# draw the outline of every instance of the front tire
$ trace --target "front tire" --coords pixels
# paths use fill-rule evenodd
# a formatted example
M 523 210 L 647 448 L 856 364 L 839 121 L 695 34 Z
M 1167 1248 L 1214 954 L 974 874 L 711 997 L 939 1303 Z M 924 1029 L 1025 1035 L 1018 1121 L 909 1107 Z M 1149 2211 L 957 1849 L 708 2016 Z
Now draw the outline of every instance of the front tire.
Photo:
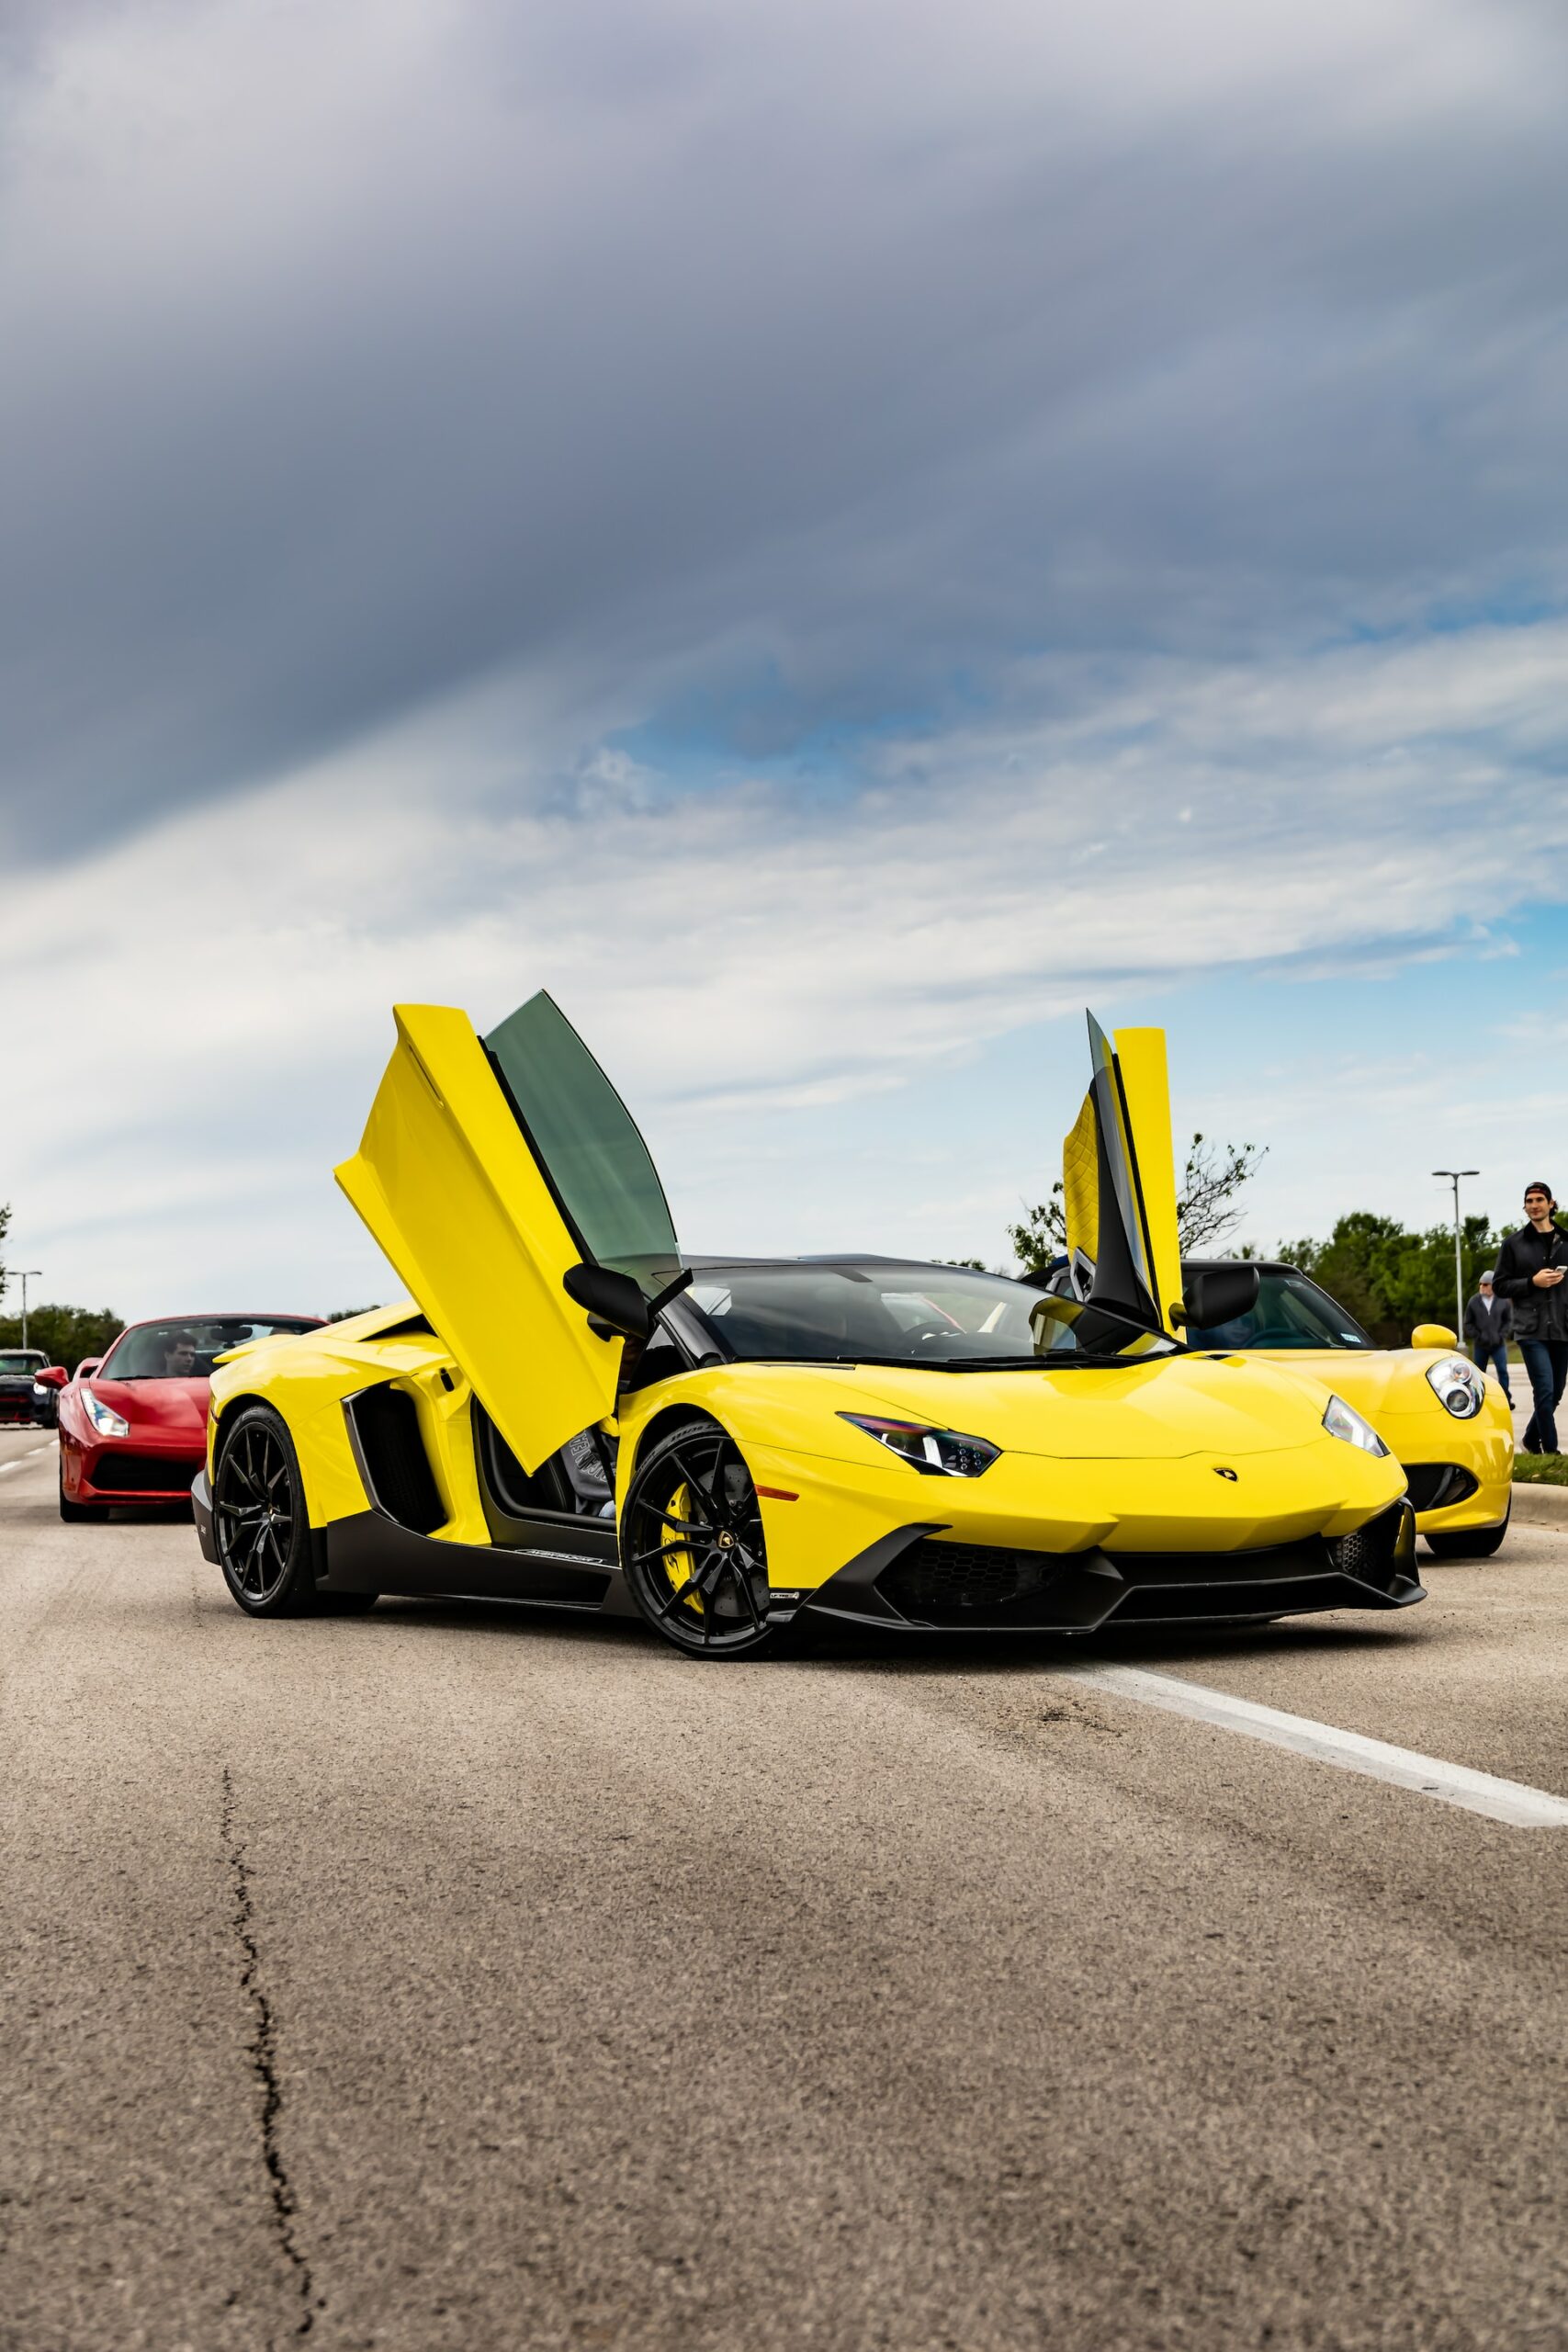
M 283 1418 L 268 1406 L 246 1408 L 224 1433 L 213 1480 L 213 1526 L 220 1564 L 231 1596 L 248 1616 L 278 1617 L 305 1613 L 314 1607 L 316 1597 L 310 1562 L 310 1537 L 302 1480 L 291 1438 Z
M 621 1520 L 622 1568 L 637 1606 L 657 1631 L 689 1656 L 710 1658 L 754 1656 L 777 1635 L 770 1618 L 764 1538 L 756 1488 L 739 1448 L 717 1423 L 705 1417 L 679 1428 L 655 1444 L 635 1472 Z
M 1426 1535 L 1425 1540 L 1435 1557 L 1441 1559 L 1479 1559 L 1492 1556 L 1499 1550 L 1507 1532 L 1511 1508 L 1510 1499 L 1509 1512 L 1500 1526 L 1489 1529 L 1432 1532 Z
M 90 1508 L 74 1501 L 66 1496 L 62 1478 L 59 1492 L 59 1516 L 63 1522 L 73 1524 L 84 1523 L 94 1515 Z

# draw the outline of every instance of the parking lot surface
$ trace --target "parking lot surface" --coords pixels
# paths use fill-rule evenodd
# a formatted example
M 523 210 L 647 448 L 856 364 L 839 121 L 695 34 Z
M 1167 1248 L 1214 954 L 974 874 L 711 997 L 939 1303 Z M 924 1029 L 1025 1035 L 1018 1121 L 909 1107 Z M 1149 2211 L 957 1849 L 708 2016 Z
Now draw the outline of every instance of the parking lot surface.
M 487 2347 L 1092 2347 L 1543 2352 L 1568 2344 L 1568 2218 L 1561 2124 L 1568 2086 L 1568 1826 L 1523 1828 L 1055 1670 L 1081 1649 L 848 1643 L 774 1664 L 694 1666 L 633 1627 L 403 1600 L 360 1619 L 248 1623 L 177 1518 L 62 1526 L 47 1438 L 0 1436 L 6 2070 L 0 2340 L 9 2352 L 215 2352 L 310 2342 L 313 2352 L 487 2352 Z M 1568 1532 L 1528 1528 L 1493 1563 L 1427 1566 L 1431 1600 L 1409 1612 L 1102 1645 L 1089 1654 L 1568 1798 Z

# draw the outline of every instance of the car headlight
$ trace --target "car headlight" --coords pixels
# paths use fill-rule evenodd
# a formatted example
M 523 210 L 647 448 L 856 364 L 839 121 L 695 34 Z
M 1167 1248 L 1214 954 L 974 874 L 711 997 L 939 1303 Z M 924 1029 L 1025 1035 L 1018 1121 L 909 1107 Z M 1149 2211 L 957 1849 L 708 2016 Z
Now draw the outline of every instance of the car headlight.
M 1001 1449 L 980 1438 L 923 1424 L 841 1412 L 840 1416 L 924 1475 L 972 1477 L 981 1475 L 1000 1455 Z
M 1369 1422 L 1337 1395 L 1331 1395 L 1322 1419 L 1324 1428 L 1332 1435 L 1374 1456 L 1387 1456 L 1390 1449 Z
M 90 1387 L 82 1391 L 84 1406 L 88 1418 L 95 1429 L 102 1435 L 118 1438 L 129 1436 L 130 1425 L 127 1419 L 96 1396 Z
M 1451 1355 L 1427 1368 L 1426 1376 L 1430 1385 L 1449 1413 L 1459 1419 L 1473 1418 L 1480 1410 L 1484 1400 L 1484 1377 L 1468 1359 Z

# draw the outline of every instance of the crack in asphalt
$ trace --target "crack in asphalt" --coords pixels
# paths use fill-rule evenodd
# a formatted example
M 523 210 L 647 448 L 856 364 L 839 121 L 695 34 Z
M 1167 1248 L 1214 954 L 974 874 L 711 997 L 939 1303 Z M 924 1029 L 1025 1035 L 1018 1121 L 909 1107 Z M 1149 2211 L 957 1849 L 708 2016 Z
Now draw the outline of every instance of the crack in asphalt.
M 231 1770 L 225 1765 L 221 1774 L 222 1795 L 220 1833 L 234 1894 L 231 1923 L 242 1954 L 241 1987 L 251 2010 L 254 2027 L 246 2049 L 260 2094 L 262 2155 L 267 2180 L 273 2233 L 290 2268 L 303 2309 L 293 2334 L 296 2340 L 310 2334 L 318 2305 L 310 2265 L 294 2234 L 299 2205 L 282 2157 L 276 2128 L 283 2102 L 276 2063 L 276 2031 L 273 2008 L 260 1980 L 260 1954 L 254 1930 L 254 1914 L 244 1842 L 235 1828 L 235 1794 Z

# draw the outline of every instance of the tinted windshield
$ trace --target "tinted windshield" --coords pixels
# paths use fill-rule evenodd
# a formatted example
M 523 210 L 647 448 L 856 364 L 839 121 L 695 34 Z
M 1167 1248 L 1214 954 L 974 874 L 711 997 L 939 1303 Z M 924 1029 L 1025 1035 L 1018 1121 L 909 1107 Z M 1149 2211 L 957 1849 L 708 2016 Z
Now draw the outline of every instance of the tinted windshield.
M 39 1351 L 0 1351 L 0 1376 L 22 1374 L 29 1374 L 45 1363 L 46 1358 Z
M 1372 1349 L 1376 1344 L 1326 1293 L 1303 1275 L 1288 1269 L 1261 1272 L 1258 1302 L 1247 1313 L 1213 1329 L 1188 1328 L 1183 1334 L 1190 1348 L 1231 1351 L 1249 1349 Z
M 651 1295 L 671 1279 L 681 1264 L 674 1231 L 661 1184 L 639 1132 L 608 1078 L 548 995 L 540 991 L 481 1040 L 575 1238 L 590 1259 L 633 1274 Z
M 223 1317 L 179 1320 L 140 1326 L 122 1334 L 100 1366 L 96 1377 L 116 1380 L 202 1377 L 209 1376 L 217 1356 L 254 1340 L 279 1334 L 298 1333 L 319 1328 L 312 1318 Z
M 1098 1362 L 1176 1351 L 1172 1342 L 1101 1308 L 1042 1294 L 1009 1279 L 964 1269 L 848 1260 L 826 1263 L 793 1263 L 701 1268 L 686 1295 L 724 1346 L 738 1358 L 840 1362 L 920 1363 L 959 1371 L 1052 1363 Z

